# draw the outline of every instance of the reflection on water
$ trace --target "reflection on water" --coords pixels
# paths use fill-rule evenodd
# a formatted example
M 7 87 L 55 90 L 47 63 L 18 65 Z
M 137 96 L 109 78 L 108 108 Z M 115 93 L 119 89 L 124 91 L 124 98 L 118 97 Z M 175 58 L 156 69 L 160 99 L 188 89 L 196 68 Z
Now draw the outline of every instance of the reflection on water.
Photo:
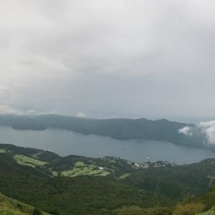
M 132 161 L 139 162 L 148 160 L 153 161 L 161 160 L 181 164 L 198 162 L 203 159 L 215 157 L 215 153 L 208 150 L 191 147 L 181 146 L 166 142 L 149 141 L 129 140 L 130 141 L 115 140 L 108 137 L 102 137 L 94 135 L 89 135 L 87 136 L 69 131 L 51 129 L 43 131 L 22 131 L 14 130 L 8 127 L 0 127 L 0 143 L 8 143 L 20 146 L 37 148 L 52 151 L 62 156 L 71 155 L 80 155 L 92 157 L 96 157 L 113 156 L 123 158 Z

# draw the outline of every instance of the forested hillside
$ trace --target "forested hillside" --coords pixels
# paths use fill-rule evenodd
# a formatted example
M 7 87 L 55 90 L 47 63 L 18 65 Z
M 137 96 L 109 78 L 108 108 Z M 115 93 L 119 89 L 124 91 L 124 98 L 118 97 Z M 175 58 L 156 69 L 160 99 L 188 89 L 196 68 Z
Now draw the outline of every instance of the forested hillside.
M 214 204 L 214 188 L 213 190 L 214 179 L 215 159 L 209 159 L 195 164 L 178 166 L 170 164 L 166 162 L 148 163 L 142 166 L 122 159 L 110 157 L 102 158 L 90 158 L 78 156 L 73 156 L 61 157 L 51 152 L 36 149 L 26 148 L 5 144 L 0 144 L 0 192 L 10 197 L 18 200 L 52 214 L 147 214 L 184 214 L 173 212 L 183 210 L 191 210 L 190 207 L 197 208 L 197 212 L 205 211 L 211 209 Z

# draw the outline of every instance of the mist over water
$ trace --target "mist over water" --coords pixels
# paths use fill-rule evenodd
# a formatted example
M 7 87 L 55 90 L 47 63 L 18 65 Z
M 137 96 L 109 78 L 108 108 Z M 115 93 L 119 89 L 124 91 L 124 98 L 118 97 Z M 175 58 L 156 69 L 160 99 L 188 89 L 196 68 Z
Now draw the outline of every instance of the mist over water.
M 161 160 L 179 164 L 187 164 L 197 162 L 207 158 L 215 158 L 215 153 L 205 149 L 183 146 L 181 146 L 166 142 L 131 140 L 126 141 L 122 140 L 115 140 L 111 138 L 92 135 L 84 135 L 64 130 L 49 129 L 44 131 L 21 131 L 15 130 L 9 127 L 0 127 L 0 143 L 8 143 L 20 146 L 29 147 L 47 150 L 54 152 L 62 156 L 73 155 L 79 155 L 93 157 L 114 156 L 136 162 Z

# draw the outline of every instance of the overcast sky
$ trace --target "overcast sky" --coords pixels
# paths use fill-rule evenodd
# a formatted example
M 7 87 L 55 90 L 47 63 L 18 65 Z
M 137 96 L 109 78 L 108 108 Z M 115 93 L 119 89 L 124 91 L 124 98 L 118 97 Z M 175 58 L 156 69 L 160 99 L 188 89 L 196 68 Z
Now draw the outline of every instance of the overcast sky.
M 161 118 L 214 117 L 215 115 L 215 0 L 120 0 L 0 0 L 0 113 L 56 113 L 84 117 L 102 118 L 119 117 L 145 117 L 150 119 Z

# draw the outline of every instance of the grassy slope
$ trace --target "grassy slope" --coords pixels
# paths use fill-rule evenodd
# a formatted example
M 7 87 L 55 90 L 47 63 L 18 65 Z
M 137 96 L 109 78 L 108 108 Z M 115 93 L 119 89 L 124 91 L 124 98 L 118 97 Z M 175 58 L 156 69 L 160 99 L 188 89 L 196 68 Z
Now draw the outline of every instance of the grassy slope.
M 118 178 L 128 172 L 132 171 L 134 167 L 126 163 L 126 161 L 114 158 L 109 157 L 101 158 L 89 158 L 81 156 L 73 156 L 61 157 L 53 153 L 46 151 L 28 148 L 18 147 L 12 145 L 4 144 L 0 144 L 0 154 L 7 154 L 15 159 L 18 164 L 27 166 L 39 169 L 42 172 L 51 176 L 56 176 L 60 175 L 64 176 L 73 177 L 86 175 L 93 176 L 108 176 L 108 175 L 113 177 L 113 173 Z
M 33 214 L 33 212 L 35 208 L 29 205 L 22 203 L 21 202 L 5 196 L 4 195 L 0 193 L 0 214 L 3 215 L 28 215 Z M 48 213 L 43 212 L 43 215 L 48 215 Z
M 18 164 L 23 165 L 32 166 L 30 167 L 43 166 L 46 164 L 48 163 L 46 162 L 44 162 L 37 159 L 32 158 L 22 155 L 15 155 L 12 157 L 16 159 L 14 160 L 16 160 Z
M 74 167 L 70 170 L 66 170 L 61 173 L 62 176 L 65 176 L 74 177 L 87 175 L 100 176 L 106 176 L 110 174 L 110 172 L 106 171 L 103 169 L 99 169 L 99 167 L 95 165 L 87 165 L 82 162 L 76 162 Z

